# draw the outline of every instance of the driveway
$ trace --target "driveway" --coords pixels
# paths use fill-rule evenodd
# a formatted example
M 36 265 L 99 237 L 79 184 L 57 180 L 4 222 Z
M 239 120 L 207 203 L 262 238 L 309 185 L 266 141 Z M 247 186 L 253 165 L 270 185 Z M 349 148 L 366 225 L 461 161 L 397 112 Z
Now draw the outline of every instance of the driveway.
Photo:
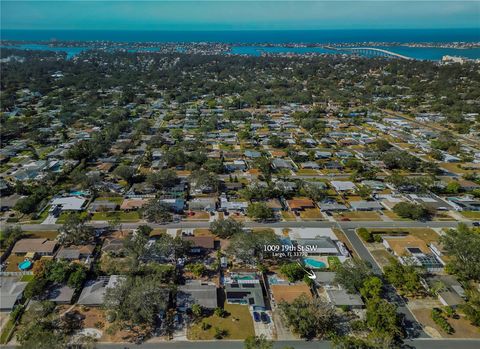
M 49 214 L 47 217 L 41 224 L 55 224 L 58 218 L 59 217 L 57 217 L 53 215 Z
M 281 316 L 281 315 L 278 310 L 274 310 L 272 315 L 273 323 L 274 321 L 277 336 L 277 340 L 281 341 L 286 340 L 295 340 L 297 339 L 292 333 L 285 322 Z
M 268 339 L 274 339 L 275 326 L 273 321 L 272 320 L 272 315 L 271 311 L 265 311 L 269 318 L 269 322 L 268 323 L 264 323 L 260 321 L 256 322 L 253 317 L 253 310 L 254 309 L 250 308 L 250 313 L 252 317 L 254 326 L 255 334 L 257 336 L 263 335 Z M 258 312 L 259 314 L 262 312 Z

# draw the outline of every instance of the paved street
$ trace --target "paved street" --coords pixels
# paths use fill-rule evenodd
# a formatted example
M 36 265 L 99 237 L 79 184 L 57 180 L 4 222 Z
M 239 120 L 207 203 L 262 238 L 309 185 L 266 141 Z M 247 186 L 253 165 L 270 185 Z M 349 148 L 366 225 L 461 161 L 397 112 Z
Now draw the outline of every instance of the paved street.
M 270 223 L 250 222 L 245 223 L 245 227 L 272 228 L 288 228 L 301 227 L 310 228 L 314 227 L 323 228 L 330 227 L 332 228 L 340 226 L 343 230 L 348 229 L 361 227 L 382 228 L 392 228 L 425 227 L 435 228 L 452 227 L 456 227 L 459 222 L 455 221 L 429 221 L 425 222 L 413 221 L 394 221 L 390 222 L 384 221 L 344 221 L 340 222 L 324 221 L 293 221 L 291 222 L 274 222 Z M 207 228 L 211 224 L 207 221 L 203 222 L 183 222 L 162 224 L 140 222 L 132 223 L 122 223 L 122 229 L 134 229 L 141 225 L 147 224 L 153 228 L 174 228 L 178 229 L 185 228 Z M 20 224 L 23 230 L 30 231 L 49 231 L 56 230 L 62 226 L 58 224 Z M 89 222 L 90 225 L 96 227 L 104 227 L 108 226 L 108 222 Z M 14 224 L 6 224 L 2 222 L 1 227 Z
M 221 349 L 225 348 L 232 349 L 243 349 L 244 345 L 243 341 L 199 341 L 197 342 L 174 342 L 146 343 L 139 345 L 128 343 L 115 344 L 113 343 L 99 343 L 94 347 L 98 349 L 176 349 L 211 349 L 214 347 Z M 480 340 L 458 339 L 445 339 L 441 340 L 435 339 L 418 339 L 411 341 L 405 341 L 406 348 L 427 349 L 478 349 L 480 346 Z M 275 349 L 282 349 L 286 347 L 292 347 L 295 349 L 328 349 L 332 348 L 331 343 L 327 341 L 277 341 L 273 344 Z M 1 346 L 6 349 L 15 349 L 14 345 Z

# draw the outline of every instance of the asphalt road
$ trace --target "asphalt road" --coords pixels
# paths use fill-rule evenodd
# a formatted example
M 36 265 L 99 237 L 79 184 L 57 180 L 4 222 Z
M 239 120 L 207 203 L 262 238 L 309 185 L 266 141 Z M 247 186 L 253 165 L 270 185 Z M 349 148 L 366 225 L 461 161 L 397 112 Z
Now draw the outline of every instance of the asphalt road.
M 332 228 L 340 226 L 343 230 L 362 227 L 379 228 L 395 228 L 428 227 L 432 228 L 455 227 L 460 223 L 456 221 L 428 221 L 424 222 L 416 221 L 395 221 L 391 222 L 381 221 L 344 221 L 340 222 L 322 221 L 295 221 L 291 222 L 271 222 L 267 223 L 255 222 L 249 222 L 245 223 L 245 227 L 268 228 L 298 228 L 302 227 L 309 228 Z M 122 229 L 134 229 L 141 225 L 148 225 L 153 228 L 207 228 L 211 224 L 208 222 L 194 222 L 180 221 L 182 222 L 163 224 L 139 222 L 133 223 L 122 223 Z M 59 224 L 20 224 L 23 230 L 28 231 L 49 231 L 56 230 L 62 226 Z M 108 226 L 108 222 L 90 222 L 89 225 L 99 228 Z M 17 225 L 15 224 L 6 224 L 2 222 L 0 226 L 2 228 L 9 225 Z
M 101 349 L 190 349 L 210 349 L 215 348 L 222 349 L 226 348 L 231 349 L 244 349 L 244 345 L 243 341 L 203 341 L 189 342 L 174 342 L 144 343 L 139 345 L 128 343 L 98 343 L 94 348 Z M 411 341 L 405 341 L 406 348 L 427 349 L 478 349 L 480 346 L 480 340 L 460 339 L 419 339 Z M 276 341 L 274 344 L 274 349 L 282 349 L 288 347 L 292 347 L 295 349 L 329 349 L 333 348 L 330 342 L 326 341 Z M 17 347 L 11 345 L 1 346 L 6 349 L 13 349 Z

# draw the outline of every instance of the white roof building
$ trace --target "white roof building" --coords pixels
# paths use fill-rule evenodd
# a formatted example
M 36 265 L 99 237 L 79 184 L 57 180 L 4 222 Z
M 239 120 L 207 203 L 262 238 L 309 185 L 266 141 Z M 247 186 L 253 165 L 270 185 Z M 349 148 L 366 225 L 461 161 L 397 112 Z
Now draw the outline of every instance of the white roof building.
M 353 182 L 349 181 L 331 181 L 331 185 L 338 191 L 348 191 L 355 190 L 356 188 L 355 184 Z
M 51 203 L 52 207 L 59 206 L 62 210 L 66 211 L 70 210 L 71 211 L 79 211 L 83 209 L 83 206 L 86 201 L 85 199 L 77 196 L 71 196 L 67 197 L 62 197 L 53 199 Z
M 308 239 L 314 239 L 318 237 L 328 237 L 333 240 L 339 240 L 331 228 L 291 228 L 291 230 L 289 233 L 289 237 L 291 240 Z

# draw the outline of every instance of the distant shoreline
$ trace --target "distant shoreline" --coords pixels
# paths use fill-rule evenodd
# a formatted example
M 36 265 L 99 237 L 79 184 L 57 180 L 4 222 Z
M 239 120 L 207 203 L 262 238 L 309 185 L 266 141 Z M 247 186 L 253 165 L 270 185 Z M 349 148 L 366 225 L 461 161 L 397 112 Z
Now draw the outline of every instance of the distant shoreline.
M 478 45 L 480 41 L 480 28 L 453 28 L 449 29 L 372 29 L 311 30 L 231 31 L 137 31 L 115 30 L 13 30 L 1 29 L 1 36 L 3 41 L 10 41 L 49 42 L 53 41 L 66 42 L 81 42 L 144 43 L 214 43 L 236 45 L 317 45 L 338 45 L 375 43 L 393 45 L 424 45 L 432 46 L 462 44 L 466 47 L 472 44 Z

